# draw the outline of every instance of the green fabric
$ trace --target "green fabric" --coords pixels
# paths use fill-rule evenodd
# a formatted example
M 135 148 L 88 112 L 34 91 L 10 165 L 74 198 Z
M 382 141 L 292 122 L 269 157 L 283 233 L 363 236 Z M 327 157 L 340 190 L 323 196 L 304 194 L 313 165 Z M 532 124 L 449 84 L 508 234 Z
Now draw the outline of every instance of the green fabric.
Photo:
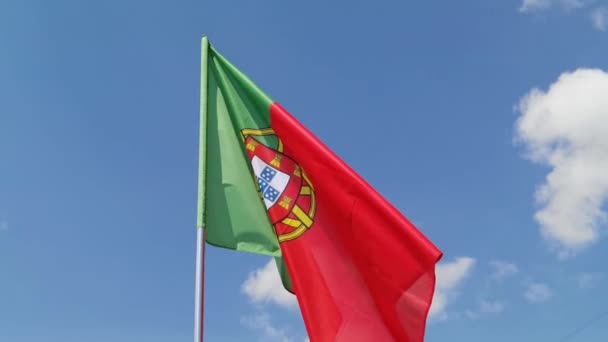
M 208 39 L 203 36 L 201 51 L 201 74 L 200 97 L 200 121 L 199 154 L 198 194 L 197 215 L 197 228 L 199 229 L 203 228 L 205 220 L 205 199 L 206 167 L 206 134 L 202 134 L 202 132 L 206 132 L 207 122 L 207 85 L 206 68 L 208 57 Z
M 281 254 L 279 243 L 256 185 L 244 147 L 241 129 L 261 129 L 270 128 L 269 110 L 272 103 L 271 99 L 248 78 L 222 56 L 203 37 L 202 44 L 201 107 L 201 124 L 198 208 L 198 226 L 206 229 L 205 239 L 207 243 L 220 247 L 270 256 L 274 257 L 285 288 L 291 291 L 291 282 Z M 255 136 L 263 143 L 274 148 L 279 144 L 276 136 Z
M 265 208 L 259 196 L 252 178 L 249 161 L 245 153 L 240 131 L 246 128 L 270 128 L 269 115 L 270 100 L 260 90 L 248 92 L 257 96 L 256 100 L 244 95 L 243 85 L 253 86 L 253 83 L 245 84 L 233 81 L 242 75 L 235 75 L 236 68 L 226 68 L 227 62 L 210 47 L 207 62 L 207 80 L 206 137 L 205 142 L 207 163 L 204 195 L 206 239 L 208 243 L 221 247 L 273 256 L 280 256 L 280 248 Z
M 277 266 L 279 274 L 281 278 L 283 286 L 289 291 L 293 293 L 292 285 L 291 281 L 286 265 L 284 261 L 281 257 L 275 257 L 275 262 Z

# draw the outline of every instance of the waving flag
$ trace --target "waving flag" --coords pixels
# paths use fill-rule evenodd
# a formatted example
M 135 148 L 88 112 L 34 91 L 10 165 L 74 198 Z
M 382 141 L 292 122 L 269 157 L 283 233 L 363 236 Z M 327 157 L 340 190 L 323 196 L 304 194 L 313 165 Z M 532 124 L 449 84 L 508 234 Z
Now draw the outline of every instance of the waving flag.
M 427 238 L 388 202 L 281 106 L 267 95 L 208 43 L 204 37 L 203 48 L 201 103 L 201 128 L 198 226 L 205 229 L 205 242 L 217 246 L 275 257 L 286 288 L 296 294 L 310 339 L 314 342 L 337 341 L 344 342 L 423 341 L 426 321 L 434 290 L 436 264 L 442 254 Z

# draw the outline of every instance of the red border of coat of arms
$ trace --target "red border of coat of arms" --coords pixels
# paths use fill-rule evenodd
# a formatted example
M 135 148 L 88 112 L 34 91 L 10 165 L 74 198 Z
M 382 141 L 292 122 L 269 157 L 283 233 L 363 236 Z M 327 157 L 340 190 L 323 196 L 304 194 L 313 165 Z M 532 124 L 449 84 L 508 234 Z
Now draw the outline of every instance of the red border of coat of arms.
M 315 194 L 312 184 L 299 164 L 283 152 L 283 144 L 271 128 L 265 129 L 245 129 L 241 131 L 247 155 L 250 161 L 257 190 L 267 210 L 271 222 L 275 228 L 279 242 L 292 240 L 300 236 L 313 225 L 316 208 Z M 278 142 L 275 150 L 255 138 L 262 136 L 275 136 Z

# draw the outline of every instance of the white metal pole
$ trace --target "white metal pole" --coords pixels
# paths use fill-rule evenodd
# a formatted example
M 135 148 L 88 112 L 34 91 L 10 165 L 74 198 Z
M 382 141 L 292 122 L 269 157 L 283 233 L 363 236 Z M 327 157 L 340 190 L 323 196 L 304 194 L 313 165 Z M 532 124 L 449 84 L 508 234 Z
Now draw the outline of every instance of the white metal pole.
M 205 230 L 203 227 L 197 228 L 196 269 L 195 294 L 195 307 L 194 338 L 194 342 L 203 342 L 204 300 L 204 270 L 205 248 L 205 238 L 204 240 Z
M 203 342 L 204 302 L 204 277 L 205 255 L 205 237 L 206 229 L 204 228 L 205 222 L 205 211 L 206 159 L 206 141 L 207 119 L 207 64 L 209 45 L 207 37 L 203 37 L 201 43 L 201 66 L 200 109 L 200 126 L 199 149 L 199 168 L 198 191 L 197 216 L 196 263 L 195 298 L 195 303 L 194 342 Z

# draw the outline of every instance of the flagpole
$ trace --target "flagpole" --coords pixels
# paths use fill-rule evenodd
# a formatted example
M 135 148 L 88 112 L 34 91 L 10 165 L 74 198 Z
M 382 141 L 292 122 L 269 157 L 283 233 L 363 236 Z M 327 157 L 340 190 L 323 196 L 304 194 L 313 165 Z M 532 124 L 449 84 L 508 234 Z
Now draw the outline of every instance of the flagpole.
M 197 220 L 196 274 L 195 287 L 194 342 L 203 342 L 204 302 L 204 279 L 206 228 L 204 227 L 205 223 L 205 202 L 206 198 L 205 194 L 206 176 L 206 142 L 207 120 L 207 64 L 209 43 L 207 38 L 203 37 L 201 43 L 201 63 L 200 98 L 200 120 L 199 143 L 199 161 L 198 184 Z
M 204 240 L 205 230 L 202 226 L 197 229 L 197 244 L 196 261 L 195 302 L 194 342 L 203 342 L 203 332 L 204 310 L 204 273 L 205 251 L 205 238 Z

